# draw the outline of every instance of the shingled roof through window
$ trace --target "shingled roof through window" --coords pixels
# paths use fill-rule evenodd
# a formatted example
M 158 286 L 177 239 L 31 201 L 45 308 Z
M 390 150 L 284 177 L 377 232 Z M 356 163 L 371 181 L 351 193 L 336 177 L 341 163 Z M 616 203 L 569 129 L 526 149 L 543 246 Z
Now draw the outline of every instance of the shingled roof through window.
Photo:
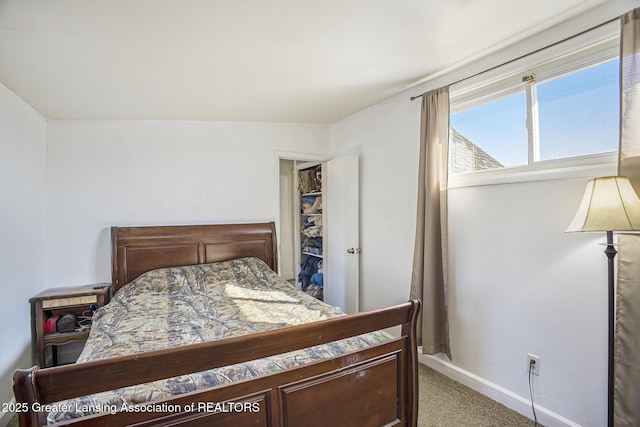
M 450 146 L 451 160 L 451 173 L 457 173 L 493 169 L 501 168 L 505 167 L 501 163 L 494 158 L 453 128 L 451 128 Z

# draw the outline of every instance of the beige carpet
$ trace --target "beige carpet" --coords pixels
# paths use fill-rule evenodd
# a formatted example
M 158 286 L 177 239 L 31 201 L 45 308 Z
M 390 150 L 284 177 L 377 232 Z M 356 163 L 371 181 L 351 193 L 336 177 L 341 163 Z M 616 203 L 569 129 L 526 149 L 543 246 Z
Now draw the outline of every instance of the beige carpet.
M 418 427 L 465 427 L 469 426 L 490 427 L 531 427 L 535 425 L 534 421 L 527 418 L 497 402 L 443 375 L 424 365 L 419 362 L 419 408 Z

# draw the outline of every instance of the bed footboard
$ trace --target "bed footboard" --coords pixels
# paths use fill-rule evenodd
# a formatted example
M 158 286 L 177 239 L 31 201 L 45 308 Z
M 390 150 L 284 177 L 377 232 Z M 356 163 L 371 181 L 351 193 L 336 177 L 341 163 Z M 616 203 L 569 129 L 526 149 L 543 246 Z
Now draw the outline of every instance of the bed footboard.
M 122 426 L 126 425 L 155 426 L 177 425 L 256 426 L 416 426 L 417 422 L 417 361 L 416 320 L 420 307 L 420 301 L 413 300 L 399 306 L 245 336 L 72 365 L 43 369 L 18 370 L 14 375 L 14 387 L 21 426 L 35 426 L 44 424 L 48 407 L 67 399 L 266 357 L 401 325 L 401 333 L 399 337 L 354 352 L 243 381 L 142 404 L 105 408 L 104 412 L 70 421 L 63 425 L 86 426 L 105 425 Z

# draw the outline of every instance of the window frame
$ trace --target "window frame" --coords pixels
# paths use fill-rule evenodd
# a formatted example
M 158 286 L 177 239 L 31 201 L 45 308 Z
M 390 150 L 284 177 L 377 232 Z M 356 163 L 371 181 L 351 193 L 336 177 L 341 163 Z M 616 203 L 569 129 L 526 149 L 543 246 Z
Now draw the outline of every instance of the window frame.
M 480 74 L 451 85 L 450 90 L 450 115 L 520 92 L 525 92 L 527 114 L 528 160 L 526 164 L 495 169 L 455 173 L 451 172 L 451 152 L 449 156 L 449 187 L 458 187 L 567 178 L 591 177 L 601 174 L 616 174 L 618 153 L 612 152 L 546 160 L 540 160 L 540 148 L 537 104 L 535 105 L 537 85 L 532 83 L 540 83 L 618 58 L 619 58 L 619 24 L 615 21 L 595 29 Z M 535 75 L 533 82 L 523 82 L 523 76 Z

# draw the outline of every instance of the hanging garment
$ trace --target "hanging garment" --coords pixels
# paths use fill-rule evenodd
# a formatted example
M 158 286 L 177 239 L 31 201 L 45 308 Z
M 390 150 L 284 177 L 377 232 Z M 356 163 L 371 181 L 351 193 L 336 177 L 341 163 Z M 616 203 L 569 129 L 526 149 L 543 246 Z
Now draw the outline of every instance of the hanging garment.
M 322 261 L 318 258 L 312 256 L 308 256 L 303 259 L 301 265 L 301 269 L 298 275 L 298 281 L 301 285 L 302 290 L 305 292 L 310 283 L 310 279 L 318 270 L 318 264 Z
M 314 168 L 308 169 L 298 171 L 299 191 L 302 193 L 307 193 L 312 192 L 316 190 L 316 176 L 315 169 Z

